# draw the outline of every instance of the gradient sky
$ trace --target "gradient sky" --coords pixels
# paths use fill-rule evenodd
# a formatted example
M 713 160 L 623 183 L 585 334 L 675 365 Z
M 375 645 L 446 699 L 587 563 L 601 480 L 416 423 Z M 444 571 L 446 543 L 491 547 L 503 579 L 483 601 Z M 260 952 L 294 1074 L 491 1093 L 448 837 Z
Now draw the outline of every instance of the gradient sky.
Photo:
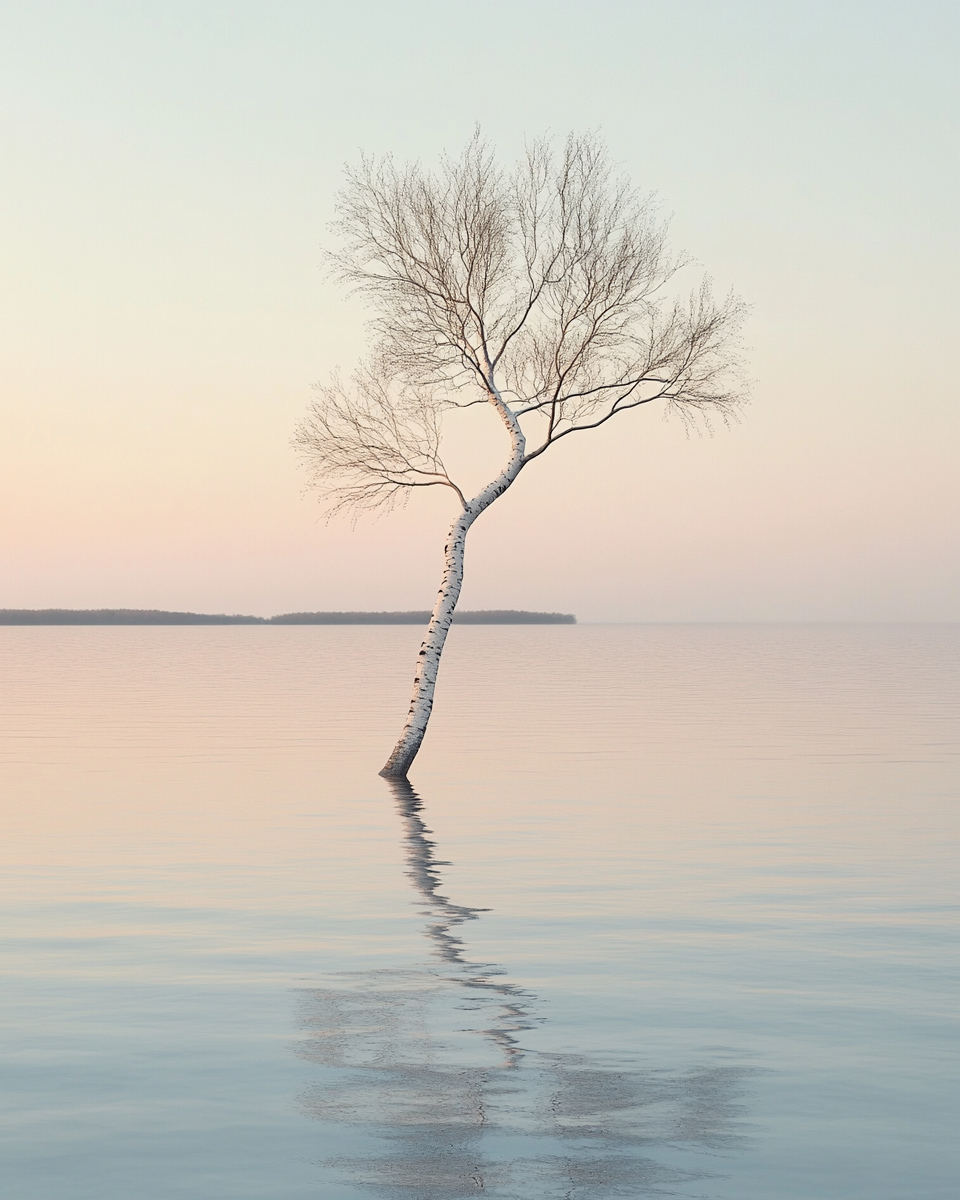
M 430 607 L 439 578 L 443 532 L 454 515 L 448 495 L 417 496 L 406 511 L 374 521 L 324 523 L 288 443 L 316 382 L 363 350 L 363 312 L 324 279 L 320 255 L 343 165 L 363 149 L 425 159 L 459 148 L 477 120 L 509 159 L 529 134 L 598 128 L 640 188 L 656 190 L 673 218 L 673 241 L 754 306 L 746 335 L 755 392 L 740 424 L 700 438 L 646 408 L 544 455 L 470 533 L 463 606 L 563 609 L 588 620 L 960 620 L 957 324 L 958 104 L 960 9 L 955 3 L 495 2 L 471 6 L 429 2 L 45 2 L 0 4 L 2 396 L 0 400 L 0 607 L 155 607 L 268 614 L 291 610 Z M 472 475 L 499 469 L 500 435 L 496 428 L 466 453 Z

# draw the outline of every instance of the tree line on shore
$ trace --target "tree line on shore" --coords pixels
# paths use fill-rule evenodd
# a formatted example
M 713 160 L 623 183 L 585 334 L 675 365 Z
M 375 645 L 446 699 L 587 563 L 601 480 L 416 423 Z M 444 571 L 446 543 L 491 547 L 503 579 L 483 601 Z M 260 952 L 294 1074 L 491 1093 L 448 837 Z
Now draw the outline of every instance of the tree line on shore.
M 0 625 L 166 625 L 255 624 L 296 625 L 311 624 L 340 625 L 427 624 L 431 615 L 428 611 L 409 611 L 303 612 L 282 614 L 271 617 L 236 614 L 213 614 L 137 609 L 0 609 Z M 576 624 L 576 617 L 572 614 L 537 612 L 522 610 L 480 610 L 458 612 L 453 622 L 467 624 Z

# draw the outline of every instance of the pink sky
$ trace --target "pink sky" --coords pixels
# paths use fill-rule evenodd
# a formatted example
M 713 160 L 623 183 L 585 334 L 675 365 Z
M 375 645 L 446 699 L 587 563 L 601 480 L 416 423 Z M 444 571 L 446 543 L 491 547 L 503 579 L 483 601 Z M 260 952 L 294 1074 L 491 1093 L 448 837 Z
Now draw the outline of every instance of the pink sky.
M 363 346 L 363 314 L 322 277 L 320 254 L 342 165 L 362 148 L 430 158 L 463 142 L 478 118 L 509 157 L 526 133 L 600 127 L 615 157 L 674 214 L 674 241 L 755 307 L 746 333 L 756 388 L 739 424 L 702 439 L 644 409 L 598 436 L 584 435 L 536 463 L 471 532 L 463 606 L 573 610 L 582 620 L 955 620 L 960 617 L 958 419 L 954 360 L 957 185 L 955 5 L 607 3 L 586 29 L 571 4 L 488 5 L 490 19 L 511 13 L 511 33 L 491 62 L 468 32 L 470 14 L 437 4 L 359 4 L 333 16 L 325 5 L 195 4 L 56 3 L 8 8 L 0 20 L 7 189 L 2 203 L 4 352 L 0 465 L 0 607 L 156 607 L 269 614 L 297 609 L 429 608 L 438 580 L 443 532 L 453 513 L 446 496 L 417 497 L 405 512 L 360 524 L 322 522 L 288 443 L 314 381 L 352 362 Z M 499 430 L 464 450 L 465 466 L 477 476 L 499 469 Z

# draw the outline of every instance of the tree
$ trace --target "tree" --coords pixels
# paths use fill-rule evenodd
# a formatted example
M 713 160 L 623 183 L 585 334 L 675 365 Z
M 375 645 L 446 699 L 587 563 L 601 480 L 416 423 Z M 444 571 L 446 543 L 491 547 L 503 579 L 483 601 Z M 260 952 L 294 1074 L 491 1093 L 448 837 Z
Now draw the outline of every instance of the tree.
M 329 501 L 328 512 L 385 508 L 407 501 L 414 488 L 442 486 L 453 491 L 459 510 L 445 545 L 445 565 L 437 599 L 417 660 L 412 698 L 404 729 L 381 774 L 404 779 L 421 745 L 430 715 L 441 654 L 461 589 L 466 535 L 476 519 L 514 483 L 522 470 L 560 440 L 601 426 L 629 410 L 658 401 L 688 417 L 710 411 L 727 416 L 742 398 L 736 345 L 744 307 L 736 297 L 714 301 L 707 279 L 683 299 L 667 288 L 687 259 L 667 251 L 665 226 L 651 201 L 613 173 L 604 145 L 593 135 L 570 135 L 558 154 L 548 139 L 534 141 L 513 171 L 504 171 L 477 130 L 458 159 L 443 158 L 439 172 L 365 156 L 348 175 L 337 206 L 343 249 L 329 258 L 339 279 L 367 297 L 374 309 L 372 354 L 347 382 L 338 377 L 321 387 L 294 440 L 314 484 Z M 477 495 L 467 496 L 450 475 L 440 452 L 444 411 L 483 403 L 508 434 L 509 452 L 501 471 Z

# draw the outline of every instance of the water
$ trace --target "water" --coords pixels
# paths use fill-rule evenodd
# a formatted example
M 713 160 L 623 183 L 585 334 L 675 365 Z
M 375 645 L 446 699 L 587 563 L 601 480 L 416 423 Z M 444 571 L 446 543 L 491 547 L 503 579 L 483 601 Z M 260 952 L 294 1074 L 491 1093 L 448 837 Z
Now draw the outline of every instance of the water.
M 4 1195 L 14 1200 L 351 1200 L 362 1197 L 444 1200 L 479 1194 L 537 1200 L 669 1195 L 755 1200 L 953 1200 L 960 1190 L 955 1157 L 956 993 L 955 891 L 960 626 L 459 627 L 451 632 L 429 738 L 405 788 L 377 778 L 403 714 L 419 631 L 406 627 L 7 628 L 0 631 L 5 887 Z

